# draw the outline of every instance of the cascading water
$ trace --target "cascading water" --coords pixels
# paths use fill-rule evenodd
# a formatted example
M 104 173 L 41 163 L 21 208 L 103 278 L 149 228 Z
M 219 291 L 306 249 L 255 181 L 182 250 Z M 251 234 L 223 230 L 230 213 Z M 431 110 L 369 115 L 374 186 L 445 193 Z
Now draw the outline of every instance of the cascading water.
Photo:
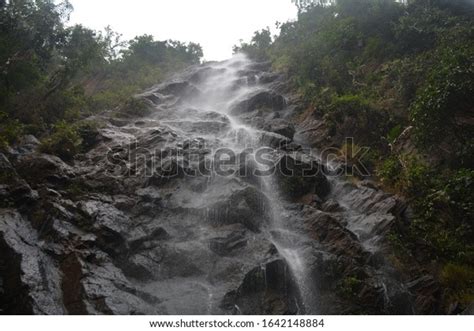
M 185 136 L 191 140 L 202 139 L 211 149 L 211 157 L 215 150 L 224 148 L 231 151 L 233 155 L 240 155 L 244 151 L 250 151 L 247 156 L 249 161 L 245 166 L 257 170 L 262 167 L 255 159 L 255 151 L 264 146 L 262 142 L 265 131 L 243 122 L 241 118 L 233 116 L 232 112 L 236 105 L 257 93 L 266 91 L 265 87 L 257 83 L 258 78 L 251 68 L 253 63 L 243 56 L 239 55 L 228 61 L 208 65 L 205 71 L 186 77 L 187 73 L 176 78 L 177 83 L 187 79 L 192 82 L 192 88 L 199 92 L 190 94 L 168 108 L 160 106 L 155 118 L 179 135 Z M 259 230 L 264 238 L 273 246 L 289 268 L 289 276 L 296 287 L 297 307 L 296 313 L 315 313 L 315 292 L 302 250 L 310 240 L 304 234 L 294 231 L 283 219 L 285 212 L 284 201 L 279 192 L 279 188 L 275 175 L 259 176 L 254 184 L 264 196 L 261 208 L 266 211 L 259 217 L 267 219 Z M 206 210 L 206 218 L 215 223 L 225 223 L 234 205 L 227 205 L 223 211 L 221 206 L 213 206 L 213 199 L 217 202 L 220 195 L 228 190 L 221 185 L 226 186 L 229 179 L 219 179 L 219 174 L 211 173 L 207 183 L 206 191 L 199 196 L 188 195 L 184 201 L 198 209 L 200 205 L 210 205 Z M 167 280 L 169 289 L 166 294 L 159 290 L 158 296 L 165 296 L 173 294 L 184 299 L 198 295 L 192 290 L 196 287 L 206 289 L 208 304 L 206 313 L 213 313 L 218 305 L 217 300 L 222 300 L 223 288 L 210 282 L 206 285 L 207 280 L 196 281 L 194 277 L 188 277 L 173 285 L 174 280 Z M 203 312 L 174 307 L 167 307 L 169 313 L 184 311 L 192 313 Z M 202 243 L 209 239 L 204 233 L 199 239 Z M 163 98 L 155 89 L 154 95 Z M 189 293 L 183 293 L 182 288 L 188 289 Z M 205 299 L 203 294 L 199 300 Z M 264 258 L 261 263 L 266 263 Z M 202 118 L 212 118 L 207 120 Z

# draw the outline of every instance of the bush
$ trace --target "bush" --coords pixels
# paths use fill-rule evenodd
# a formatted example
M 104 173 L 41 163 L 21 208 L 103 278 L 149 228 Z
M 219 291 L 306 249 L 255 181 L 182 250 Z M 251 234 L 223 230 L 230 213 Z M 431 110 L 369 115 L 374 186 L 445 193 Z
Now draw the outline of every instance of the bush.
M 129 117 L 143 117 L 150 114 L 151 110 L 150 106 L 145 100 L 136 98 L 135 97 L 131 97 L 120 106 L 118 112 L 119 115 Z
M 372 107 L 369 100 L 360 95 L 350 95 L 333 96 L 328 103 L 320 104 L 320 110 L 325 114 L 324 118 L 326 122 L 332 124 L 333 128 L 332 134 L 342 140 L 349 138 L 353 138 L 357 144 L 363 146 L 380 147 L 385 143 L 380 139 L 386 136 L 388 121 L 387 116 L 382 112 Z
M 450 301 L 458 302 L 465 306 L 471 304 L 474 299 L 474 268 L 471 266 L 454 264 L 450 263 L 445 265 L 441 272 L 440 277 L 441 282 L 447 289 L 447 295 Z
M 42 152 L 51 154 L 56 155 L 66 161 L 71 160 L 75 155 L 81 151 L 82 144 L 82 140 L 75 126 L 62 121 L 57 124 L 54 127 L 52 134 L 42 140 L 40 148 Z
M 389 187 L 394 188 L 398 182 L 401 174 L 402 168 L 401 164 L 399 160 L 396 156 L 390 156 L 383 161 L 377 168 L 377 175 L 381 180 L 384 185 Z
M 443 261 L 454 261 L 460 263 L 466 263 L 474 258 L 474 247 L 472 239 L 474 235 L 473 221 L 474 217 L 474 204 L 471 199 L 474 194 L 474 171 L 463 169 L 457 172 L 436 173 L 415 159 L 405 157 L 398 160 L 392 157 L 384 162 L 379 173 L 386 180 L 390 181 L 390 187 L 402 193 L 410 200 L 414 215 L 409 226 L 396 235 L 406 246 L 427 259 L 435 259 Z
M 16 142 L 18 138 L 22 135 L 24 128 L 22 124 L 18 120 L 14 120 L 10 119 L 8 115 L 0 111 L 0 150 L 4 150 L 10 145 Z
M 364 148 L 356 144 L 354 144 L 352 140 L 348 140 L 348 142 L 344 143 L 341 148 L 339 152 L 340 156 L 344 159 L 348 167 L 353 167 L 349 173 L 362 177 L 371 176 L 378 158 L 379 158 L 378 152 L 374 149 L 368 148 Z M 359 169 L 359 163 L 366 169 Z
M 440 59 L 438 63 L 431 71 L 427 85 L 420 90 L 416 99 L 410 109 L 411 117 L 415 130 L 417 141 L 423 148 L 433 149 L 436 145 L 446 141 L 463 145 L 472 135 L 468 124 L 464 124 L 458 119 L 470 115 L 474 101 L 474 47 L 459 46 L 459 48 L 451 48 L 440 50 L 437 55 Z
M 392 155 L 383 161 L 377 168 L 377 175 L 386 187 L 404 195 L 408 197 L 414 197 L 422 195 L 426 195 L 432 186 L 433 182 L 433 172 L 427 165 L 416 156 L 412 155 L 399 155 L 401 156 Z
M 99 128 L 103 126 L 103 123 L 99 122 L 90 120 L 86 120 L 79 122 L 76 126 L 76 130 L 81 139 L 82 150 L 85 151 L 93 147 L 97 144 L 100 138 Z
M 352 276 L 350 276 L 342 279 L 339 283 L 337 287 L 337 291 L 339 294 L 347 299 L 352 299 L 357 296 L 363 283 L 361 280 L 356 277 Z

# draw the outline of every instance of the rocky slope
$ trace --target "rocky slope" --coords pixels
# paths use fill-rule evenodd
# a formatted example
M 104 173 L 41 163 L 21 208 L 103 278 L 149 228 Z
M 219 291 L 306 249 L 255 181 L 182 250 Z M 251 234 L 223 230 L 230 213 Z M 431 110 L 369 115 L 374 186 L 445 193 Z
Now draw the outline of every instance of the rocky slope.
M 403 314 L 438 312 L 438 287 L 433 278 L 414 276 L 396 269 L 384 244 L 385 235 L 392 225 L 410 221 L 406 205 L 395 197 L 382 192 L 368 182 L 355 185 L 333 176 L 312 150 L 306 149 L 304 135 L 290 122 L 299 103 L 286 90 L 284 79 L 270 71 L 266 63 L 252 63 L 241 56 L 228 61 L 193 67 L 139 96 L 149 104 L 151 114 L 143 118 L 118 118 L 112 111 L 92 119 L 103 124 L 96 134 L 91 136 L 90 150 L 67 163 L 57 157 L 40 153 L 38 140 L 30 136 L 0 157 L 0 310 L 6 314 Z M 260 169 L 255 150 L 266 150 L 267 164 L 274 174 L 262 177 L 255 174 Z M 224 168 L 216 169 L 216 154 L 224 156 Z

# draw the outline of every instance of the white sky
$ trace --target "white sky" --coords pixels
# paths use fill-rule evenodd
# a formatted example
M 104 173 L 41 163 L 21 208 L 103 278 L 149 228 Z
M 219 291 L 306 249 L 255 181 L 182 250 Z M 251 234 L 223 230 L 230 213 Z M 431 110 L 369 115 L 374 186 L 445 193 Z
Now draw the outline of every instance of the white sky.
M 232 46 L 238 43 L 240 39 L 249 40 L 255 31 L 269 26 L 275 34 L 275 21 L 284 22 L 296 18 L 297 12 L 295 5 L 289 0 L 70 0 L 75 9 L 71 16 L 71 23 L 79 23 L 96 30 L 101 30 L 109 24 L 116 31 L 123 34 L 125 40 L 129 40 L 137 35 L 146 34 L 153 34 L 156 40 L 174 39 L 186 42 L 192 41 L 202 44 L 205 60 L 222 60 L 230 57 L 232 53 Z

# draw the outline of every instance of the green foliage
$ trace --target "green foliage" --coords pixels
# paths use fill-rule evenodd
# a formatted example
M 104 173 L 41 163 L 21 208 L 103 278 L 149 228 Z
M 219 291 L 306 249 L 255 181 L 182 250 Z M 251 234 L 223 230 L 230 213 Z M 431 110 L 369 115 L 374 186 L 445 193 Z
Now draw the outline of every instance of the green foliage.
M 0 112 L 0 151 L 6 149 L 10 145 L 16 142 L 23 132 L 24 128 L 22 124 L 18 120 L 14 120 L 10 119 L 6 113 Z
M 247 54 L 251 58 L 257 60 L 267 60 L 269 55 L 268 51 L 272 43 L 272 37 L 269 28 L 267 28 L 260 31 L 256 31 L 250 43 L 245 43 L 241 40 L 240 46 L 233 46 L 233 53 L 243 53 Z
M 448 138 L 453 142 L 459 144 L 464 144 L 472 133 L 472 124 L 464 122 L 469 118 L 462 118 L 470 113 L 474 102 L 474 48 L 464 45 L 457 48 L 449 48 L 440 50 L 437 55 L 439 64 L 431 70 L 427 84 L 420 91 L 410 110 L 412 121 L 416 130 L 416 137 L 421 146 L 426 147 L 435 146 Z
M 132 97 L 131 97 L 122 104 L 118 112 L 121 116 L 132 117 L 141 117 L 145 116 L 149 114 L 151 110 L 150 106 L 145 100 Z
M 329 138 L 340 147 L 342 154 L 348 153 L 345 138 L 352 137 L 358 146 L 370 146 L 373 153 L 366 162 L 376 165 L 376 172 L 386 189 L 402 195 L 410 201 L 414 216 L 410 225 L 399 229 L 393 234 L 403 251 L 424 259 L 434 259 L 463 265 L 474 258 L 473 237 L 472 172 L 474 149 L 474 131 L 472 126 L 474 51 L 473 4 L 466 1 L 430 0 L 415 0 L 400 2 L 389 0 L 375 0 L 295 1 L 299 11 L 297 21 L 280 24 L 280 33 L 268 44 L 263 43 L 257 48 L 255 41 L 238 48 L 252 57 L 271 60 L 274 68 L 287 74 L 314 117 L 322 121 L 328 130 Z M 413 126 L 413 135 L 407 134 L 402 143 L 395 141 L 408 126 Z M 352 293 L 349 279 L 343 288 Z
M 399 124 L 398 124 L 392 128 L 388 133 L 387 136 L 387 140 L 391 143 L 392 143 L 401 135 L 403 131 L 403 127 Z
M 202 49 L 200 45 L 193 43 L 186 44 L 175 41 L 155 41 L 153 37 L 148 35 L 142 35 L 129 42 L 129 47 L 122 50 L 121 57 L 112 61 L 98 72 L 92 79 L 88 77 L 85 83 L 91 86 L 91 96 L 90 101 L 92 109 L 111 109 L 126 103 L 129 97 L 134 94 L 161 81 L 171 73 L 175 72 L 184 68 L 189 65 L 199 63 L 200 59 L 203 55 Z M 107 46 L 108 50 L 115 47 Z
M 439 173 L 428 167 L 422 162 L 411 156 L 402 156 L 400 157 L 391 157 L 385 160 L 377 172 L 385 185 L 404 195 L 411 200 L 411 204 L 414 209 L 415 217 L 409 227 L 402 232 L 403 243 L 411 249 L 416 249 L 421 243 L 424 247 L 423 252 L 430 258 L 442 259 L 448 261 L 457 261 L 462 263 L 472 260 L 474 256 L 474 246 L 471 239 L 474 234 L 474 225 L 472 221 L 474 217 L 474 204 L 471 198 L 474 194 L 474 170 L 462 169 L 456 172 Z
M 447 294 L 452 301 L 458 302 L 466 306 L 472 303 L 474 299 L 474 267 L 467 265 L 461 265 L 449 263 L 450 264 L 445 265 L 440 275 L 441 281 L 446 288 L 448 289 Z
M 52 134 L 46 138 L 42 140 L 41 149 L 42 152 L 56 155 L 67 161 L 72 159 L 81 150 L 82 140 L 78 132 L 76 127 L 63 121 L 57 123 L 54 127 Z
M 433 174 L 432 170 L 422 161 L 417 157 L 413 155 L 399 155 L 397 156 L 391 156 L 385 159 L 377 169 L 377 174 L 384 184 L 389 187 L 400 193 L 410 197 L 420 195 L 427 194 L 426 190 L 430 188 L 432 184 Z
M 130 101 L 129 97 L 143 89 L 157 83 L 171 73 L 188 65 L 199 63 L 203 53 L 200 45 L 193 43 L 187 44 L 172 40 L 164 41 L 155 41 L 153 37 L 148 35 L 139 36 L 127 43 L 121 40 L 121 36 L 107 27 L 103 33 L 92 30 L 81 25 L 65 26 L 72 8 L 68 1 L 39 0 L 5 1 L 0 8 L 0 111 L 2 115 L 0 144 L 4 147 L 14 142 L 24 128 L 26 132 L 43 137 L 43 148 L 69 160 L 80 148 L 77 125 L 70 125 L 97 112 L 116 108 L 126 103 L 128 115 L 142 116 L 146 109 L 136 101 Z
M 360 162 L 363 167 L 371 173 L 373 171 L 379 156 L 378 150 L 371 148 L 364 148 L 356 144 L 352 140 L 343 144 L 339 152 L 341 156 L 345 161 L 345 163 L 349 166 L 357 164 Z M 364 171 L 364 169 L 356 169 L 359 171 Z M 363 175 L 358 173 L 354 173 L 354 175 Z
M 395 187 L 399 180 L 400 180 L 400 176 L 402 169 L 401 163 L 397 157 L 392 156 L 385 159 L 377 169 L 377 174 L 384 184 L 389 187 Z
M 339 96 L 335 95 L 331 97 L 329 102 L 323 99 L 319 109 L 324 114 L 324 119 L 331 124 L 333 131 L 329 134 L 337 136 L 354 138 L 358 145 L 371 146 L 375 146 L 380 143 L 380 138 L 386 135 L 388 120 L 387 116 L 383 112 L 376 109 L 371 105 L 368 99 L 360 95 L 347 94 Z
M 360 290 L 363 283 L 361 280 L 356 277 L 352 276 L 350 276 L 342 279 L 339 284 L 337 288 L 338 293 L 342 296 L 347 299 L 352 299 L 357 296 Z

